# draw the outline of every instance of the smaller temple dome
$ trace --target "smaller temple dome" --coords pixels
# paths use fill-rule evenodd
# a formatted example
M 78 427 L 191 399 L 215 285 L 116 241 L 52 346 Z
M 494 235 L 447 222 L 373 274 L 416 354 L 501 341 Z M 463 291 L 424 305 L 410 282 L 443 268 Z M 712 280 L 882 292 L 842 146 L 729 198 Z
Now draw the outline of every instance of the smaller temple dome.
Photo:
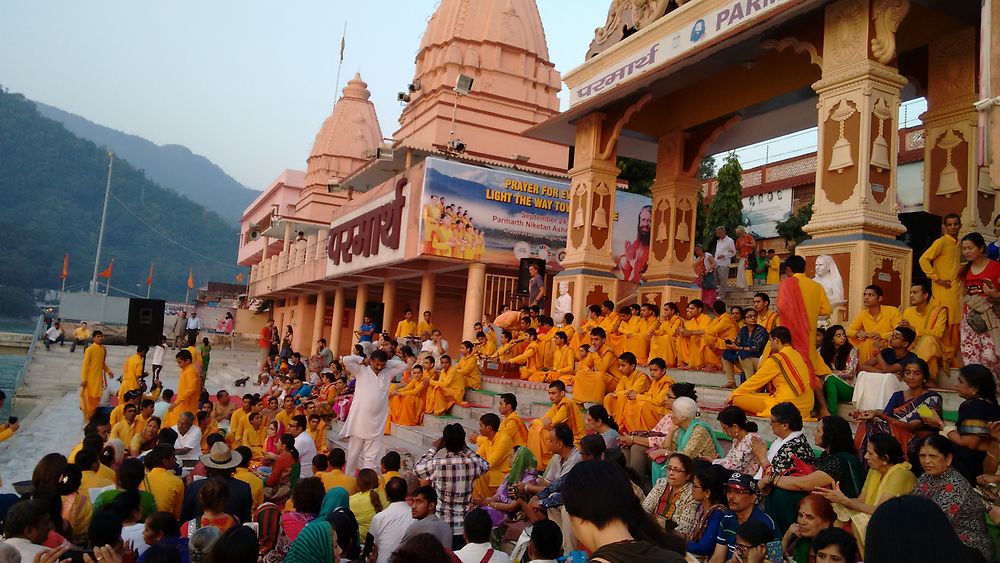
M 358 72 L 343 89 L 343 95 L 337 102 L 330 116 L 325 120 L 316 136 L 312 151 L 307 161 L 306 188 L 315 187 L 325 190 L 331 179 L 342 179 L 369 159 L 382 140 L 382 135 L 375 109 L 370 100 L 371 94 Z

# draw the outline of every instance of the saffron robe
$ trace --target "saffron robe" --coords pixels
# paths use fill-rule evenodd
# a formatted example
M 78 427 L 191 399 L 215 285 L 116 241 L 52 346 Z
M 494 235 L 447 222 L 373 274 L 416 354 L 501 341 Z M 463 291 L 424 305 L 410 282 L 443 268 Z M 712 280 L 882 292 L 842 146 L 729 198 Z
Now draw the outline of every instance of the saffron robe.
M 110 372 L 106 365 L 106 348 L 102 345 L 92 344 L 85 349 L 81 370 L 81 381 L 84 385 L 80 390 L 80 407 L 85 419 L 88 420 L 94 413 L 99 404 L 103 390 L 106 385 L 104 374 Z
M 626 404 L 631 401 L 627 397 L 628 391 L 634 391 L 639 394 L 645 392 L 650 388 L 651 381 L 648 375 L 636 368 L 630 375 L 622 374 L 621 378 L 615 390 L 604 398 L 604 405 L 606 409 L 613 418 L 621 424 L 624 422 L 624 412 Z M 635 430 L 632 428 L 624 428 L 625 432 Z
M 573 431 L 574 437 L 574 443 L 578 443 L 585 433 L 583 417 L 579 408 L 570 400 L 564 397 L 559 403 L 553 405 L 542 418 L 546 418 L 554 425 L 560 423 L 567 423 Z M 542 424 L 542 419 L 540 418 L 534 420 L 529 428 L 525 445 L 534 455 L 539 464 L 539 469 L 543 469 L 547 465 L 553 454 L 549 449 L 547 431 Z
M 185 412 L 196 414 L 198 410 L 198 400 L 202 387 L 201 370 L 192 362 L 181 371 L 178 387 L 173 404 L 164 418 L 164 427 L 172 427 L 176 425 L 181 414 Z
M 938 372 L 940 360 L 943 356 L 943 340 L 949 324 L 949 312 L 944 308 L 931 303 L 927 305 L 923 314 L 918 311 L 916 307 L 909 307 L 903 311 L 902 320 L 907 321 L 916 334 L 916 338 L 910 349 L 920 358 L 928 363 L 931 371 L 931 376 L 936 378 Z
M 652 430 L 667 412 L 665 402 L 670 386 L 675 383 L 674 379 L 666 374 L 659 379 L 651 382 L 647 390 L 637 394 L 636 399 L 625 401 L 621 423 L 629 432 Z
M 426 395 L 425 412 L 430 414 L 439 415 L 446 413 L 452 406 L 464 398 L 465 384 L 463 379 L 456 368 L 452 365 L 451 369 L 440 371 L 440 379 L 430 381 Z
M 422 422 L 423 414 L 426 401 L 426 391 L 428 387 L 428 377 L 425 375 L 418 379 L 413 378 L 402 388 L 397 390 L 398 395 L 389 398 L 389 423 L 395 423 L 406 426 L 419 426 Z
M 528 436 L 528 430 L 518 412 L 514 411 L 505 417 L 501 422 L 499 432 L 505 434 L 515 446 L 521 446 L 525 444 Z
M 878 314 L 874 316 L 866 309 L 862 309 L 846 330 L 847 335 L 852 343 L 858 350 L 858 360 L 861 365 L 885 347 L 889 338 L 901 319 L 901 314 L 896 307 L 882 305 Z M 868 338 L 860 340 L 855 337 L 859 331 L 879 334 L 883 339 L 880 345 L 875 340 Z
M 814 403 L 814 395 L 810 383 L 807 364 L 803 356 L 790 346 L 785 346 L 778 352 L 772 353 L 770 357 L 762 361 L 756 373 L 736 389 L 730 396 L 732 403 L 751 415 L 769 418 L 772 406 L 782 402 L 791 402 L 798 408 L 804 419 L 809 419 Z M 770 393 L 759 392 L 762 388 L 770 384 L 774 390 Z
M 711 361 L 715 354 L 708 348 L 705 335 L 677 336 L 679 362 L 691 368 L 699 368 L 705 365 L 717 365 Z M 703 313 L 694 318 L 684 321 L 684 329 L 692 331 L 707 330 L 713 320 L 707 315 Z
M 142 374 L 143 358 L 137 353 L 128 357 L 123 365 L 122 380 L 118 393 L 119 402 L 124 401 L 124 395 L 128 392 L 139 388 L 139 379 Z
M 919 258 L 919 266 L 926 276 L 933 282 L 944 280 L 951 282 L 951 287 L 947 288 L 937 283 L 932 283 L 932 295 L 937 304 L 948 309 L 949 325 L 955 325 L 961 322 L 963 310 L 961 306 L 962 286 L 958 278 L 959 271 L 962 260 L 960 245 L 958 241 L 949 235 L 945 234 L 935 241 Z
M 489 498 L 493 496 L 510 471 L 514 449 L 514 445 L 506 434 L 499 432 L 492 439 L 482 436 L 478 437 L 476 454 L 485 459 L 489 462 L 489 470 L 474 482 L 473 494 L 477 497 Z
M 466 387 L 472 389 L 479 389 L 481 385 L 481 377 L 478 364 L 477 359 L 473 354 L 468 356 L 463 356 L 456 364 L 453 368 L 462 379 Z
M 650 343 L 650 347 L 649 358 L 660 358 L 666 363 L 668 367 L 676 367 L 678 360 L 678 350 L 676 330 L 683 325 L 683 320 L 679 315 L 674 315 L 668 320 L 662 320 L 654 331 Z
M 616 387 L 619 377 L 617 367 L 617 354 L 606 344 L 601 349 L 597 350 L 592 349 L 581 363 L 578 371 L 574 378 L 573 393 L 573 400 L 577 403 L 602 403 L 608 389 Z

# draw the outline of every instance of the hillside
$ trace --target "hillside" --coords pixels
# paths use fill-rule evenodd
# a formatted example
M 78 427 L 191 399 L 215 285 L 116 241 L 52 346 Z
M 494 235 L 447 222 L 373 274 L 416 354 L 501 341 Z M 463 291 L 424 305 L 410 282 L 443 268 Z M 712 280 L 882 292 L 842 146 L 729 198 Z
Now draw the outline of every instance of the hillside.
M 92 122 L 82 117 L 39 102 L 34 102 L 42 115 L 61 123 L 74 135 L 93 142 L 98 146 L 106 146 L 117 155 L 145 173 L 148 178 L 162 186 L 173 190 L 217 213 L 232 224 L 238 223 L 243 211 L 260 193 L 246 187 L 231 177 L 221 168 L 203 156 L 192 153 L 188 148 L 178 145 L 157 145 L 143 138 L 118 131 Z
M 27 288 L 41 287 L 58 288 L 64 253 L 70 253 L 68 288 L 90 281 L 95 255 L 109 161 L 106 152 L 92 142 L 78 138 L 57 122 L 40 115 L 35 105 L 21 95 L 0 90 L 0 190 L 6 198 L 0 210 L 0 283 Z M 194 269 L 195 283 L 201 286 L 206 280 L 231 281 L 239 270 L 233 266 L 238 242 L 236 229 L 231 222 L 180 195 L 159 186 L 126 161 L 116 157 L 102 262 L 115 258 L 112 285 L 144 296 L 150 260 L 155 262 L 153 297 L 181 300 L 184 296 L 189 266 Z

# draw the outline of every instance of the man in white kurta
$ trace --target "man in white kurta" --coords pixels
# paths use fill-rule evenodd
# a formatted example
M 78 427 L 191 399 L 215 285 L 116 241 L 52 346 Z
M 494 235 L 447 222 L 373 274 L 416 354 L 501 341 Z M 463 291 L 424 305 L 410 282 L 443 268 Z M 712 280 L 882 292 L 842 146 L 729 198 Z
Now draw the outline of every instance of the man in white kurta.
M 353 476 L 359 469 L 366 468 L 378 470 L 378 464 L 383 454 L 385 425 L 388 417 L 388 393 L 390 384 L 395 377 L 402 374 L 406 366 L 405 362 L 395 357 L 391 361 L 383 350 L 375 350 L 367 360 L 357 356 L 344 356 L 341 362 L 356 380 L 354 399 L 345 425 L 340 436 L 348 439 L 347 463 L 345 469 L 345 473 Z

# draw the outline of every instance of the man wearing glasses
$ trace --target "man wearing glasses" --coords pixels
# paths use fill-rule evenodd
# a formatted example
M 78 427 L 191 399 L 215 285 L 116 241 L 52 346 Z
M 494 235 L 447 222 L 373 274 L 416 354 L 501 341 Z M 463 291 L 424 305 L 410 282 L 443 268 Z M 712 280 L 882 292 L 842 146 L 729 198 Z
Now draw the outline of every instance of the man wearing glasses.
M 759 493 L 756 481 L 750 475 L 737 472 L 730 477 L 726 484 L 726 493 L 728 508 L 722 518 L 716 548 L 708 563 L 725 563 L 732 558 L 737 547 L 737 532 L 741 525 L 751 520 L 759 521 L 771 530 L 772 534 L 777 537 L 776 527 L 772 519 L 764 511 L 757 507 L 756 503 Z

